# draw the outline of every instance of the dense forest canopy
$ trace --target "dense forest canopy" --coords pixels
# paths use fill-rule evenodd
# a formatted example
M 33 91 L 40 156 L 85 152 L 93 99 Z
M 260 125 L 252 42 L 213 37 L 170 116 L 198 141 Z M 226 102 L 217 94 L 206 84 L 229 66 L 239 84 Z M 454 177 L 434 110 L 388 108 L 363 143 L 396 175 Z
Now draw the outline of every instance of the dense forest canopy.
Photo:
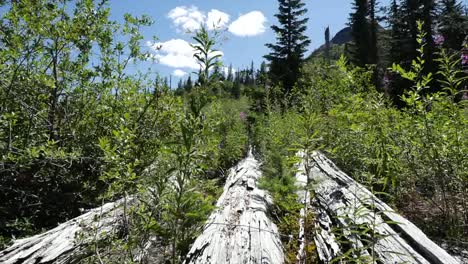
M 152 17 L 125 15 L 122 22 L 112 21 L 109 0 L 2 0 L 0 7 L 0 249 L 7 248 L 15 239 L 40 233 L 102 204 L 120 199 L 136 199 L 129 209 L 125 230 L 103 242 L 85 260 L 89 262 L 125 263 L 134 261 L 133 249 L 144 246 L 152 236 L 158 237 L 166 263 L 182 263 L 223 189 L 227 170 L 244 158 L 250 149 L 261 162 L 260 187 L 272 194 L 274 206 L 271 215 L 282 235 L 286 263 L 295 263 L 298 244 L 286 235 L 297 236 L 301 205 L 298 201 L 294 176 L 298 153 L 324 152 L 347 173 L 401 213 L 436 241 L 467 249 L 468 239 L 468 107 L 468 9 L 466 2 L 455 0 L 392 0 L 387 7 L 375 0 L 353 0 L 347 27 L 332 37 L 329 28 L 324 29 L 322 45 L 316 51 L 308 50 L 310 42 L 306 29 L 314 26 L 314 18 L 307 18 L 307 10 L 315 7 L 301 0 L 280 0 L 271 29 L 276 35 L 275 43 L 264 43 L 270 52 L 264 55 L 265 61 L 253 61 L 247 68 L 223 64 L 222 47 L 227 29 L 204 23 L 190 32 L 192 54 L 198 68 L 171 88 L 171 79 L 129 67 L 159 58 L 143 47 L 146 40 L 141 31 L 154 23 Z M 318 259 L 310 236 L 305 262 L 312 263 Z

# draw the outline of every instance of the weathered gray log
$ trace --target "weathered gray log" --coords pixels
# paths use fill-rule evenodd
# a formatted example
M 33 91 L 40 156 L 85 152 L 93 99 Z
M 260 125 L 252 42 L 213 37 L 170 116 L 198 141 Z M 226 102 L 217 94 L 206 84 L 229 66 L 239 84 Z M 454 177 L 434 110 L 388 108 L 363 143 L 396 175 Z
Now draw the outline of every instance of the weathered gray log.
M 300 152 L 301 162 L 297 165 L 296 181 L 298 200 L 299 203 L 303 205 L 300 212 L 299 227 L 299 249 L 296 258 L 298 264 L 305 264 L 306 262 L 305 248 L 307 243 L 312 241 L 305 241 L 305 220 L 308 210 L 313 210 L 316 216 L 314 226 L 307 227 L 322 233 L 319 235 L 314 236 L 314 242 L 318 245 L 317 249 L 320 259 L 329 261 L 339 254 L 340 249 L 335 236 L 332 232 L 323 232 L 323 230 L 332 230 L 332 223 L 327 214 L 319 213 L 324 210 L 318 207 L 312 209 L 311 202 L 311 194 L 309 190 L 310 188 L 311 178 L 306 175 L 306 164 L 309 164 L 309 171 L 310 169 L 310 161 L 306 163 L 304 154 Z M 324 219 L 319 219 L 320 214 L 321 215 L 327 218 Z M 327 247 L 320 246 L 326 244 L 328 243 Z M 326 228 L 320 228 L 321 225 Z
M 186 263 L 199 263 L 208 264 L 229 263 L 233 264 L 240 263 L 260 263 L 265 264 L 269 263 L 280 264 L 284 262 L 283 249 L 276 225 L 268 218 L 268 208 L 272 202 L 270 196 L 264 191 L 257 188 L 257 181 L 261 175 L 258 162 L 250 152 L 248 157 L 239 163 L 235 168 L 231 169 L 223 193 L 217 203 L 217 207 L 208 220 L 201 235 L 195 241 L 187 257 Z
M 299 245 L 298 251 L 296 257 L 298 264 L 305 264 L 306 255 L 305 254 L 305 248 L 307 243 L 305 235 L 306 224 L 305 222 L 308 211 L 310 208 L 310 192 L 308 189 L 309 180 L 305 173 L 299 173 L 300 169 L 305 170 L 304 161 L 299 164 L 298 172 L 296 175 L 296 186 L 298 187 L 297 192 L 298 198 L 298 202 L 304 206 L 300 209 L 299 228 L 299 235 L 298 239 Z
M 217 208 L 208 221 L 204 232 L 196 241 L 188 257 L 187 263 L 242 263 L 246 261 L 250 263 L 283 263 L 282 247 L 277 228 L 268 218 L 267 211 L 272 202 L 270 197 L 263 191 L 257 188 L 257 181 L 261 174 L 258 162 L 251 154 L 231 170 L 223 194 L 218 201 Z M 51 230 L 35 236 L 15 241 L 12 246 L 0 252 L 0 263 L 10 264 L 69 263 L 78 263 L 84 258 L 97 252 L 90 251 L 90 244 L 104 239 L 106 235 L 112 235 L 119 231 L 125 218 L 124 213 L 124 199 L 115 202 L 106 204 L 62 224 Z M 134 254 L 137 262 L 141 260 L 151 263 L 161 263 L 161 249 L 158 245 L 158 241 L 151 238 L 146 247 Z M 128 205 L 137 202 L 136 198 L 127 199 Z
M 338 169 L 333 163 L 320 153 L 316 152 L 309 157 L 309 175 L 305 174 L 305 161 L 299 164 L 297 179 L 300 202 L 306 205 L 300 215 L 305 216 L 308 209 L 314 210 L 315 217 L 315 242 L 320 260 L 326 264 L 352 249 L 351 257 L 366 256 L 374 263 L 412 263 L 455 264 L 459 262 L 427 237 L 424 233 L 377 198 L 371 192 Z M 185 263 L 284 263 L 284 255 L 277 228 L 268 217 L 268 209 L 272 202 L 268 194 L 257 187 L 257 181 L 261 175 L 258 162 L 250 152 L 249 156 L 230 171 L 224 191 L 217 204 L 217 208 L 209 218 L 202 234 L 195 242 Z M 119 230 L 124 214 L 124 199 L 113 203 L 106 204 L 40 235 L 18 240 L 10 247 L 0 253 L 0 263 L 11 264 L 28 263 L 77 263 L 84 257 L 94 253 L 89 251 L 89 244 L 103 234 L 112 234 Z M 156 240 L 153 244 L 149 243 L 145 250 L 136 254 L 139 258 L 152 259 L 151 263 L 158 263 Z M 303 238 L 306 227 L 302 218 L 299 244 L 298 261 L 303 257 L 305 244 Z M 97 237 L 84 236 L 82 240 L 75 237 L 83 232 L 89 235 L 90 229 Z M 314 193 L 312 198 L 306 187 L 311 182 Z M 129 204 L 135 199 L 128 199 Z M 368 242 L 374 239 L 374 243 Z
M 322 153 L 316 152 L 309 157 L 309 175 L 305 175 L 305 164 L 304 160 L 299 166 L 297 176 L 298 185 L 303 187 L 307 179 L 311 180 L 315 195 L 312 199 L 311 205 L 316 215 L 315 224 L 315 241 L 319 257 L 324 263 L 329 263 L 332 259 L 336 259 L 346 253 L 352 258 L 367 257 L 369 263 L 420 263 L 443 264 L 458 264 L 457 260 L 432 241 L 418 228 L 384 203 L 363 186 L 355 181 L 340 170 L 328 159 Z
M 0 263 L 7 264 L 29 264 L 52 263 L 64 264 L 67 263 L 77 263 L 85 257 L 93 253 L 89 251 L 88 245 L 95 239 L 100 239 L 103 234 L 110 234 L 117 232 L 123 218 L 125 199 L 118 200 L 120 201 L 105 204 L 69 221 L 61 224 L 55 228 L 46 232 L 32 237 L 16 240 L 12 246 L 0 252 Z M 134 199 L 127 199 L 125 203 L 131 203 Z M 83 238 L 79 239 L 76 237 L 83 233 Z

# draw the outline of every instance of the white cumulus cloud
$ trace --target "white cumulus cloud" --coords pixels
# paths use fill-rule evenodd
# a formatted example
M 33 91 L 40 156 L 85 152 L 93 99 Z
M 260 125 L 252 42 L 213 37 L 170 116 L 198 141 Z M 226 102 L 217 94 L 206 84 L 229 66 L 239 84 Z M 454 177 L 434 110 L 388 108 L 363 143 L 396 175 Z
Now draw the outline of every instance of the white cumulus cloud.
M 229 27 L 229 31 L 236 36 L 247 37 L 259 35 L 265 32 L 266 29 L 265 24 L 267 20 L 263 13 L 259 11 L 253 11 L 246 14 L 239 16 L 239 18 L 231 23 Z
M 213 9 L 208 13 L 207 18 L 205 23 L 209 30 L 217 29 L 221 28 L 225 28 L 229 22 L 230 17 L 228 14 L 218 10 L 214 9 Z
M 201 11 L 195 6 L 178 6 L 173 9 L 168 13 L 167 17 L 171 19 L 173 23 L 179 30 L 184 32 L 191 31 L 195 31 L 199 29 L 201 25 L 205 25 L 210 30 L 223 28 L 227 27 L 230 20 L 229 14 L 228 14 L 216 9 L 212 9 L 207 15 L 205 12 Z
M 222 71 L 226 77 L 227 77 L 227 76 L 229 73 L 229 67 L 225 66 L 224 66 L 220 69 L 222 69 Z M 231 69 L 232 71 L 233 76 L 237 71 L 236 69 L 233 68 Z
M 199 67 L 194 57 L 195 50 L 191 47 L 190 43 L 184 40 L 180 39 L 172 39 L 165 42 L 158 42 L 150 45 L 152 49 L 153 53 L 153 58 L 157 60 L 162 64 L 174 68 L 183 68 L 198 69 Z
M 175 69 L 177 70 L 174 70 L 172 74 L 177 77 L 182 77 L 186 75 L 188 73 L 180 69 Z
M 200 66 L 194 56 L 196 52 L 189 42 L 182 39 L 172 39 L 165 42 L 147 43 L 152 51 L 152 59 L 156 59 L 160 63 L 167 66 L 174 68 L 181 69 L 185 69 L 198 70 Z M 211 57 L 219 53 L 222 57 L 224 54 L 220 51 L 216 52 L 211 52 Z M 175 73 L 178 70 L 175 70 L 173 75 L 177 75 Z
M 168 14 L 168 18 L 172 19 L 173 23 L 178 27 L 179 27 L 184 31 L 194 31 L 200 28 L 200 25 L 204 23 L 206 17 L 203 12 L 199 11 L 199 9 L 195 6 L 189 6 L 191 7 L 184 6 L 180 6 L 171 10 Z

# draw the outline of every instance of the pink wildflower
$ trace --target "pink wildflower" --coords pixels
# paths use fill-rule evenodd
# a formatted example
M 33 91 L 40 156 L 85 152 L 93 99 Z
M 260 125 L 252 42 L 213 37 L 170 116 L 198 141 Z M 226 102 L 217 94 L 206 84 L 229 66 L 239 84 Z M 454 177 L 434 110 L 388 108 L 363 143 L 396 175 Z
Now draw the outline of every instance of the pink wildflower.
M 240 119 L 245 122 L 247 117 L 246 113 L 244 112 L 240 112 Z
M 468 66 L 468 54 L 466 53 L 464 54 L 462 54 L 461 57 L 462 65 L 464 66 Z
M 435 45 L 440 46 L 445 42 L 445 39 L 443 35 L 435 35 L 433 38 Z

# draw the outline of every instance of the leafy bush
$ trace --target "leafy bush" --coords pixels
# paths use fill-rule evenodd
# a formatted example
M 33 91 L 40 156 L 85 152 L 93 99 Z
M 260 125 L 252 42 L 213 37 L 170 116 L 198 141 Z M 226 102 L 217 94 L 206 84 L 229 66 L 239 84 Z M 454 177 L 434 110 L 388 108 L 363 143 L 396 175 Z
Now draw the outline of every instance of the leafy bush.
M 307 144 L 311 142 L 310 138 L 316 134 L 310 134 L 310 127 L 315 125 L 311 118 L 306 118 L 297 111 L 292 109 L 283 113 L 279 110 L 270 111 L 268 115 L 256 115 L 255 120 L 253 138 L 256 153 L 261 157 L 263 177 L 260 180 L 259 186 L 269 191 L 273 198 L 274 204 L 271 212 L 278 227 L 285 250 L 287 263 L 295 263 L 299 247 L 298 238 L 299 232 L 300 210 L 305 206 L 299 202 L 297 193 L 298 189 L 296 185 L 296 165 L 300 161 L 296 156 L 298 151 L 313 147 Z M 308 259 L 307 261 L 313 261 L 316 257 L 315 248 L 312 237 L 312 228 L 307 228 L 306 238 L 308 242 L 306 248 Z M 313 215 L 309 213 L 306 218 L 306 226 L 312 226 Z M 280 109 L 278 106 L 272 108 Z
M 100 179 L 101 169 L 104 165 L 105 158 L 99 147 L 99 138 L 109 137 L 121 127 L 143 132 L 152 129 L 159 119 L 146 110 L 156 102 L 151 92 L 153 83 L 143 76 L 129 76 L 124 73 L 129 61 L 146 60 L 146 54 L 140 51 L 139 42 L 142 38 L 137 29 L 151 23 L 148 17 L 125 16 L 125 23 L 121 26 L 110 20 L 106 1 L 65 1 L 43 0 L 32 1 L 11 2 L 2 7 L 0 42 L 1 71 L 0 94 L 1 105 L 0 120 L 0 153 L 2 160 L 0 183 L 0 236 L 18 237 L 52 227 L 79 214 L 81 208 L 95 207 L 99 196 L 103 194 L 107 183 Z M 154 120 L 145 130 L 140 122 Z M 147 154 L 141 148 L 139 153 L 131 153 L 140 158 Z M 141 147 L 149 142 L 139 142 L 135 148 Z M 24 223 L 29 223 L 26 229 Z
M 467 140 L 462 135 L 467 134 L 466 111 L 466 101 L 458 102 L 457 97 L 464 79 L 462 73 L 458 70 L 460 62 L 454 61 L 454 57 L 442 52 L 439 61 L 443 70 L 437 74 L 437 79 L 433 80 L 436 75 L 432 73 L 426 74 L 422 72 L 424 61 L 421 57 L 414 61 L 412 70 L 406 71 L 396 64 L 393 68 L 415 84 L 414 89 L 406 93 L 403 98 L 407 106 L 400 110 L 394 107 L 384 95 L 377 92 L 370 82 L 370 73 L 362 69 L 347 66 L 343 60 L 330 67 L 317 65 L 312 63 L 304 67 L 304 77 L 300 83 L 301 98 L 304 112 L 308 109 L 317 113 L 315 128 L 318 132 L 319 142 L 340 167 L 360 182 L 370 184 L 378 192 L 383 191 L 391 195 L 382 198 L 397 205 L 412 220 L 430 234 L 439 237 L 459 238 L 467 235 L 466 222 L 467 206 L 463 193 L 467 193 L 466 184 L 467 162 L 466 164 Z M 438 81 L 445 89 L 442 93 L 428 93 L 431 81 Z M 419 43 L 423 44 L 423 36 L 420 36 Z M 368 181 L 369 175 L 375 180 Z

